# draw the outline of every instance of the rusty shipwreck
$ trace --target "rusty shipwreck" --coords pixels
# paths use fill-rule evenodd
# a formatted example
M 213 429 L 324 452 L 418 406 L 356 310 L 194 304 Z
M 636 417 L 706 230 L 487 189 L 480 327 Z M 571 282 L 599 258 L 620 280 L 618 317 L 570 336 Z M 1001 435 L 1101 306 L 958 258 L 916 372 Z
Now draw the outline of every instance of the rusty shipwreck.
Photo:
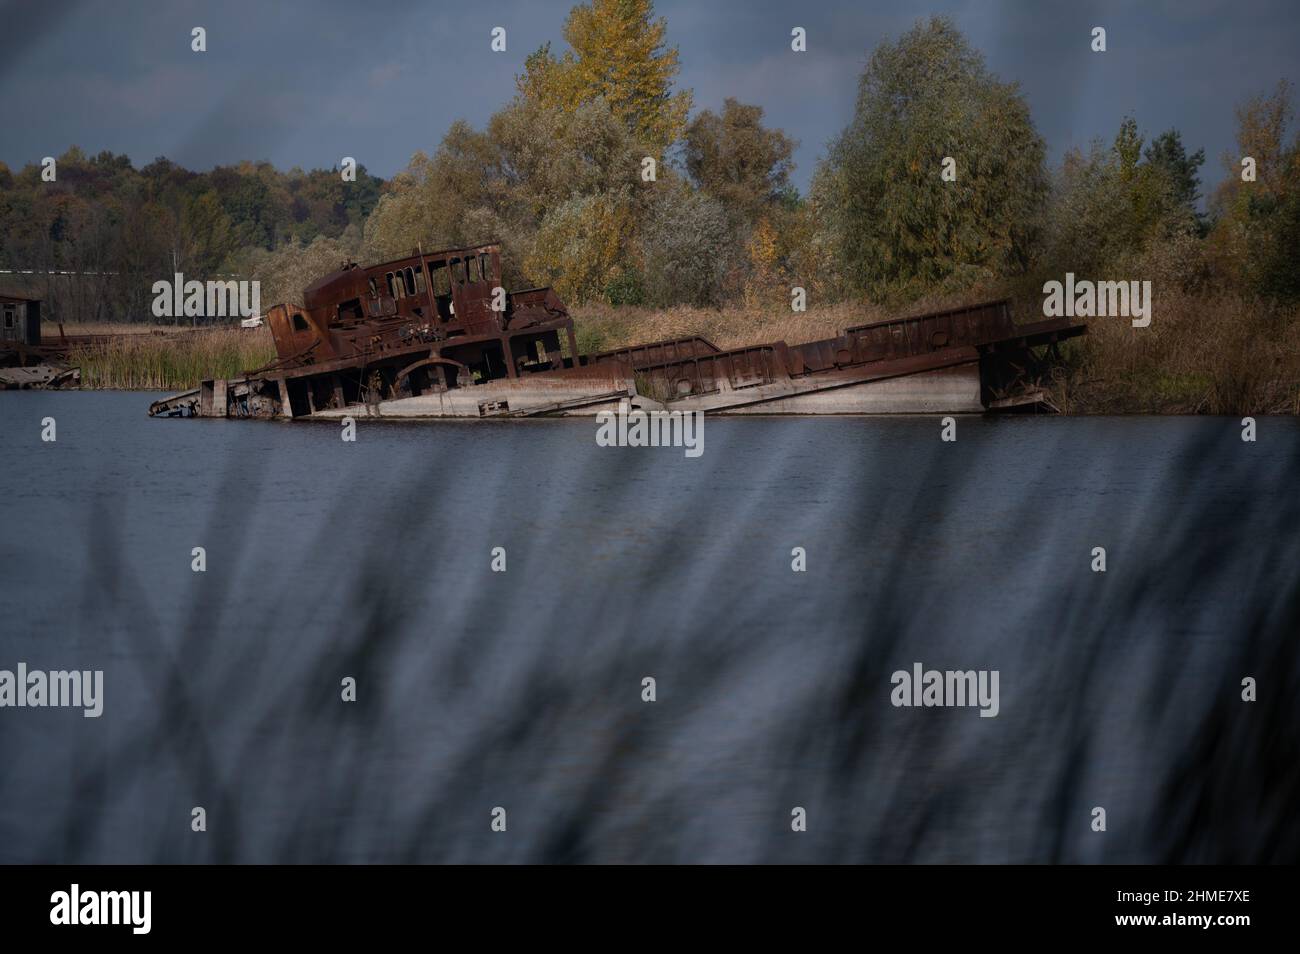
M 466 418 L 593 414 L 624 401 L 641 408 L 758 414 L 953 413 L 1051 407 L 1039 382 L 1059 342 L 1087 330 L 1065 318 L 1014 325 L 1007 300 L 848 327 L 837 337 L 795 345 L 779 341 L 723 350 L 702 337 L 686 337 L 591 354 L 579 352 L 572 318 L 552 288 L 535 288 L 507 293 L 501 285 L 500 246 L 494 244 L 427 252 L 366 268 L 350 262 L 304 289 L 303 306 L 277 305 L 266 312 L 278 358 L 235 379 L 203 381 L 199 388 L 153 402 L 150 415 L 244 418 L 314 419 L 365 416 L 392 418 Z
M 34 389 L 76 387 L 80 382 L 80 369 L 69 363 L 68 356 L 73 344 L 83 342 L 87 336 L 68 339 L 60 323 L 58 341 L 47 340 L 42 333 L 42 299 L 20 296 L 0 295 L 0 389 Z

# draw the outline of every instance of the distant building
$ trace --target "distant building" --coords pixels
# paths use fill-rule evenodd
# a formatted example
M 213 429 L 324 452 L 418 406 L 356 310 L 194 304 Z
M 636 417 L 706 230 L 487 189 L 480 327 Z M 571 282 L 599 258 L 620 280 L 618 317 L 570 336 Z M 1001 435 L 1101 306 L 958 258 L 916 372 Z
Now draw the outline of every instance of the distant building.
M 0 347 L 17 344 L 36 346 L 41 344 L 40 318 L 41 314 L 41 301 L 37 299 L 0 295 Z

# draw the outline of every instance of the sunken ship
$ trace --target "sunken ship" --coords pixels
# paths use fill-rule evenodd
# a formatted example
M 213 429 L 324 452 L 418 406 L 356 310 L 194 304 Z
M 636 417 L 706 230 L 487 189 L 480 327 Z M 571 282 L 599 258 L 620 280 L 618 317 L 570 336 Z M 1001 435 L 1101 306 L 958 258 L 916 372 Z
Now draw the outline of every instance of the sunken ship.
M 1053 410 L 1041 382 L 1060 341 L 1084 333 L 1087 327 L 1064 317 L 1016 325 L 1009 301 L 1001 300 L 849 327 L 836 337 L 799 344 L 778 341 L 722 350 L 703 337 L 684 337 L 589 354 L 579 352 L 573 319 L 553 288 L 531 288 L 507 293 L 502 285 L 500 244 L 490 244 L 426 252 L 368 267 L 349 262 L 305 288 L 301 307 L 281 303 L 266 312 L 277 355 L 271 363 L 232 379 L 205 380 L 198 388 L 154 401 L 148 412 L 154 416 L 285 419 L 322 419 L 362 416 L 402 419 L 592 415 L 625 402 L 637 408 L 735 414 L 971 413 L 992 410 Z

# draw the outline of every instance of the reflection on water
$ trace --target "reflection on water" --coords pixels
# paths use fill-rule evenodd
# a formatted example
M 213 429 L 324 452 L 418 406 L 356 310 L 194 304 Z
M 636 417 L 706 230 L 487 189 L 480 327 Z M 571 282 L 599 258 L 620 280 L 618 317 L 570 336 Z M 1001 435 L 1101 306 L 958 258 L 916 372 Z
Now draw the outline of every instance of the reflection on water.
M 687 460 L 679 448 L 599 448 L 593 420 L 422 424 L 360 423 L 356 444 L 340 442 L 338 425 L 148 420 L 142 393 L 0 394 L 0 668 L 104 669 L 104 716 L 85 720 L 79 710 L 0 708 L 0 861 L 554 861 L 1105 862 L 1298 860 L 1300 541 L 1300 426 L 1292 419 L 1260 419 L 1258 442 L 1243 444 L 1238 422 L 1222 419 L 960 419 L 956 444 L 940 443 L 938 419 L 708 419 L 705 456 Z M 927 668 L 999 670 L 1000 711 L 991 719 L 972 708 L 894 708 L 890 675 L 920 662 Z M 40 443 L 43 416 L 57 418 L 57 443 Z M 192 807 L 206 808 L 208 832 L 190 832 Z M 492 547 L 506 548 L 507 572 L 490 572 Z M 1258 702 L 1240 701 L 1245 676 L 1258 680 Z M 340 701 L 343 677 L 357 679 L 357 702 Z M 791 832 L 792 808 L 807 809 L 807 832 Z M 1107 573 L 1090 571 L 1095 546 L 1106 547 Z M 194 546 L 206 548 L 207 572 L 191 572 Z M 791 571 L 793 547 L 807 550 L 807 572 Z M 507 832 L 489 828 L 496 806 L 507 809 Z M 641 701 L 644 677 L 656 679 L 657 702 Z M 1107 832 L 1091 831 L 1096 806 L 1107 809 Z

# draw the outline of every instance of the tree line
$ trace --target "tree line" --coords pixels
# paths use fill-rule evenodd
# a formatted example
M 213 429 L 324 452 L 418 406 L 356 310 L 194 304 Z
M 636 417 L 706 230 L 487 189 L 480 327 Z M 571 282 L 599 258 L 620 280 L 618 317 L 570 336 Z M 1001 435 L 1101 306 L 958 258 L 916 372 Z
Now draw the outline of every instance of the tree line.
M 0 252 L 7 267 L 101 267 L 118 273 L 85 302 L 58 303 L 88 317 L 144 319 L 148 281 L 171 272 L 237 271 L 263 280 L 263 301 L 296 300 L 307 283 L 350 257 L 373 262 L 427 248 L 501 239 L 509 286 L 551 284 L 571 304 L 728 306 L 788 304 L 792 287 L 804 287 L 812 303 L 859 299 L 904 303 L 929 295 L 1026 287 L 1069 271 L 1101 277 L 1152 277 L 1181 287 L 1300 301 L 1300 273 L 1292 261 L 1300 242 L 1300 151 L 1292 125 L 1292 87 L 1284 81 L 1238 106 L 1236 152 L 1223 158 L 1224 178 L 1208 197 L 1202 197 L 1203 150 L 1189 152 L 1177 130 L 1143 131 L 1133 117 L 1120 118 L 1113 138 L 1073 150 L 1053 169 L 1020 89 L 994 75 L 949 18 L 931 18 L 874 50 L 861 76 L 853 116 L 818 165 L 806 196 L 789 181 L 796 141 L 764 123 L 762 107 L 728 98 L 720 110 L 693 111 L 692 91 L 677 88 L 678 56 L 649 0 L 593 0 L 572 9 L 564 25 L 565 52 L 543 47 L 528 58 L 513 97 L 480 128 L 458 120 L 430 153 L 420 152 L 387 183 L 363 173 L 347 184 L 332 170 L 278 172 L 263 162 L 193 174 L 161 159 L 136 172 L 125 157 L 71 151 L 59 160 L 59 184 L 41 183 L 37 167 L 0 172 Z
M 151 321 L 152 283 L 178 272 L 199 280 L 222 274 L 251 275 L 261 260 L 303 247 L 320 238 L 355 243 L 378 200 L 384 181 L 358 168 L 355 182 L 343 182 L 338 170 L 278 171 L 267 162 L 247 162 L 195 173 L 161 157 L 137 170 L 127 156 L 104 152 L 90 156 L 74 145 L 51 163 L 31 164 L 15 172 L 0 163 L 0 270 L 36 272 L 32 275 L 2 275 L 0 287 L 46 299 L 48 314 L 56 320 L 90 322 Z

